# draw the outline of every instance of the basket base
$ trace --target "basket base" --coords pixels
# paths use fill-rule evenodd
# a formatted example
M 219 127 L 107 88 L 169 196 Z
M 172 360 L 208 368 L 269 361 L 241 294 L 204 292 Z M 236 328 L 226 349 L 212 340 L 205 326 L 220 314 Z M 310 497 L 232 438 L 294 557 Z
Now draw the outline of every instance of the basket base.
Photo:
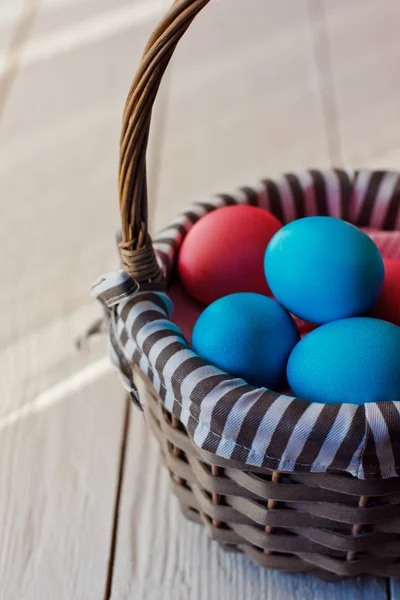
M 323 581 L 330 583 L 339 582 L 352 577 L 341 577 L 329 571 L 309 568 L 306 572 L 302 563 L 298 568 L 293 564 L 291 569 L 282 558 L 282 566 L 276 566 L 276 562 L 269 564 L 266 555 L 260 551 L 258 554 L 251 553 L 247 547 L 245 551 L 235 544 L 223 543 L 219 541 L 220 547 L 226 552 L 231 552 L 243 554 L 244 552 L 250 557 L 253 562 L 262 567 L 267 569 L 276 570 L 286 574 L 304 574 L 305 572 L 318 578 Z M 189 520 L 198 525 L 204 525 L 200 513 L 185 505 L 180 503 L 182 515 Z M 213 535 L 213 529 L 206 524 L 208 536 L 214 541 L 218 541 L 218 536 Z
M 144 385 L 140 385 L 144 402 L 146 420 L 159 442 L 162 459 L 170 473 L 172 490 L 179 500 L 183 514 L 192 521 L 205 526 L 208 536 L 217 542 L 226 550 L 244 553 L 255 563 L 267 569 L 273 569 L 288 573 L 308 573 L 330 582 L 366 575 L 400 578 L 400 482 L 399 478 L 373 482 L 359 481 L 347 474 L 285 473 L 278 474 L 265 468 L 253 467 L 217 457 L 197 448 L 181 423 L 165 407 L 148 378 L 140 373 Z

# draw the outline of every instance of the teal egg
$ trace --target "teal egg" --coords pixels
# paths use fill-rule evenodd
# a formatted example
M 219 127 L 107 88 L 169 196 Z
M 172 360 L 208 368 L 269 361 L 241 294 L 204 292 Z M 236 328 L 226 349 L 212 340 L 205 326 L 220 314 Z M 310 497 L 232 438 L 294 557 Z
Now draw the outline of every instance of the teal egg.
M 222 370 L 237 377 L 242 378 L 252 385 L 277 389 L 285 380 L 287 359 L 299 339 L 299 334 L 294 322 L 286 310 L 275 301 L 265 296 L 254 293 L 236 293 L 219 299 L 207 307 L 196 322 L 192 335 L 192 346 L 196 353 Z
M 376 319 L 363 317 L 355 317 L 326 324 L 311 332 L 298 343 L 290 355 L 287 366 L 287 376 L 290 387 L 296 396 L 315 402 L 326 403 L 345 403 L 360 404 L 383 401 L 400 401 L 400 327 L 388 322 Z
M 308 217 L 291 222 L 277 232 L 271 240 L 267 248 L 264 261 L 265 276 L 272 292 L 279 302 L 295 315 L 306 321 L 313 323 L 323 324 L 331 321 L 365 314 L 375 302 L 382 288 L 384 277 L 383 261 L 378 249 L 372 240 L 363 232 L 342 220 L 330 217 Z

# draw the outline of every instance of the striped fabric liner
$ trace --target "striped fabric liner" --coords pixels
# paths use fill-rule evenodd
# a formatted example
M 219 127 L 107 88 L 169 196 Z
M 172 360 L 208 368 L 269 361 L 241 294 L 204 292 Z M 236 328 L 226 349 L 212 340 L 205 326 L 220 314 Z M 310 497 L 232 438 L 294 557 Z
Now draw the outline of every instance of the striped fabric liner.
M 112 355 L 114 364 L 118 364 L 126 387 L 135 395 L 133 379 L 125 365 L 135 363 L 149 377 L 166 406 L 185 426 L 197 446 L 221 457 L 249 465 L 290 472 L 347 472 L 360 479 L 388 478 L 398 476 L 400 471 L 400 403 L 388 401 L 358 406 L 348 404 L 330 405 L 311 403 L 262 388 L 258 389 L 221 371 L 192 352 L 179 328 L 170 321 L 172 305 L 167 295 L 161 292 L 137 290 L 129 284 L 129 276 L 122 272 L 101 277 L 92 292 L 109 308 Z M 349 221 L 358 226 L 383 230 L 375 234 L 383 245 L 390 248 L 391 255 L 400 254 L 400 235 L 391 230 L 400 230 L 400 174 L 386 171 L 355 171 L 334 169 L 323 171 L 312 170 L 288 174 L 276 179 L 263 180 L 253 187 L 244 187 L 231 194 L 218 195 L 193 205 L 158 235 L 154 242 L 156 253 L 166 279 L 170 279 L 178 251 L 184 237 L 197 220 L 215 208 L 244 203 L 268 209 L 284 222 L 310 215 L 332 215 Z M 391 239 L 386 245 L 385 236 Z

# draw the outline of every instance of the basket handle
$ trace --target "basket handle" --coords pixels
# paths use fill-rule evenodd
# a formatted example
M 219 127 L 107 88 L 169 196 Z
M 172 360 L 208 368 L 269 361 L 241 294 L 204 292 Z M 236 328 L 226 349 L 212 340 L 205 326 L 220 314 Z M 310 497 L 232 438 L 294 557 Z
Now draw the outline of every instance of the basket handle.
M 120 144 L 119 183 L 119 196 L 122 227 L 122 240 L 119 245 L 124 269 L 138 282 L 158 282 L 162 280 L 162 275 L 156 259 L 148 229 L 148 210 L 146 164 L 146 153 L 153 105 L 165 70 L 179 41 L 197 14 L 207 5 L 210 0 L 175 0 L 170 9 L 152 34 L 146 47 L 138 70 L 129 91 L 124 111 Z

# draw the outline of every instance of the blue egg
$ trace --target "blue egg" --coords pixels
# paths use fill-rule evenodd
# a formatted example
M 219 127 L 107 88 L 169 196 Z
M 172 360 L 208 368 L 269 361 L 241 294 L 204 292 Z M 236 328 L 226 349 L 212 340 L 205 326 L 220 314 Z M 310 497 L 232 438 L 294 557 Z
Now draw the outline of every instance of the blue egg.
M 236 293 L 219 299 L 207 307 L 196 322 L 192 335 L 193 350 L 200 356 L 229 374 L 242 378 L 252 385 L 276 389 L 285 379 L 287 361 L 291 351 L 299 339 L 299 333 L 290 315 L 275 301 L 265 296 L 253 293 Z
M 290 387 L 295 395 L 310 401 L 325 403 L 346 403 L 359 404 L 382 401 L 400 401 L 400 327 L 385 321 L 363 317 L 355 317 L 326 324 L 313 331 L 301 340 L 294 349 L 290 356 L 287 367 L 287 376 Z
M 268 245 L 265 256 L 264 264 L 266 279 L 274 296 L 292 313 L 304 320 L 320 324 L 349 317 L 365 314 L 376 301 L 383 285 L 384 275 L 383 260 L 377 247 L 367 235 L 355 227 L 339 219 L 328 217 L 308 217 L 291 222 L 277 232 Z

